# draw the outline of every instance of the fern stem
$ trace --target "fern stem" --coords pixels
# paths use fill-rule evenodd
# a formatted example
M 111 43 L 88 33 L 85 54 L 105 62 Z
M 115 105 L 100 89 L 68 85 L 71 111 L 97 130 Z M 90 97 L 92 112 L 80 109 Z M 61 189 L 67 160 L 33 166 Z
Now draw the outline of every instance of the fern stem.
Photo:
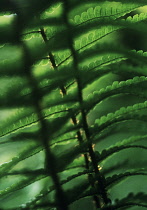
M 49 58 L 48 58 L 50 61 L 52 65 L 52 66 L 54 69 L 55 70 L 56 70 L 57 72 L 58 68 L 55 61 L 53 54 L 50 52 L 48 52 Z M 48 39 L 47 38 L 46 34 L 43 28 L 41 28 L 40 32 L 45 43 L 47 44 Z M 80 131 L 77 131 L 77 135 L 79 143 L 82 143 L 83 141 L 83 139 Z M 85 163 L 86 165 L 86 169 L 89 169 L 89 163 L 87 154 L 84 154 Z M 68 94 L 67 93 L 67 92 L 65 87 L 63 85 L 61 88 L 60 86 L 61 93 L 62 91 L 63 96 Z M 77 125 L 78 124 L 77 121 L 76 117 L 72 114 L 71 119 L 74 125 Z
M 93 149 L 91 140 L 90 135 L 89 129 L 87 121 L 85 109 L 84 110 L 83 105 L 84 99 L 83 101 L 82 84 L 80 78 L 80 74 L 78 64 L 78 58 L 76 52 L 74 48 L 73 40 L 71 30 L 71 26 L 68 20 L 68 8 L 69 10 L 68 0 L 63 0 L 63 18 L 67 27 L 68 31 L 68 40 L 69 48 L 70 48 L 73 59 L 73 63 L 75 71 L 75 77 L 77 84 L 79 101 L 81 109 L 81 113 L 82 117 L 83 128 L 85 132 L 86 138 L 88 142 L 88 147 L 89 153 L 93 166 L 95 173 L 95 177 L 98 181 L 98 184 L 96 181 L 95 186 L 97 189 L 99 193 L 100 190 L 100 196 L 102 197 L 103 203 L 101 203 L 101 199 L 99 199 L 99 202 L 96 198 L 96 206 L 101 208 L 104 205 L 102 204 L 107 204 L 111 201 L 107 198 L 107 193 L 105 189 L 104 180 L 105 180 L 103 176 L 100 173 L 98 168 L 96 159 L 95 154 Z
M 62 189 L 60 183 L 55 166 L 56 166 L 56 162 L 55 158 L 50 149 L 48 141 L 49 141 L 48 130 L 48 126 L 46 121 L 43 117 L 43 115 L 41 105 L 42 94 L 41 93 L 39 90 L 38 85 L 31 70 L 30 65 L 31 67 L 31 62 L 30 60 L 28 51 L 24 43 L 22 43 L 22 45 L 24 53 L 25 66 L 24 70 L 28 79 L 30 86 L 32 90 L 32 95 L 34 103 L 34 106 L 36 110 L 37 116 L 38 114 L 38 119 L 40 119 L 39 123 L 40 123 L 41 140 L 45 150 L 45 169 L 48 175 L 51 175 L 51 177 L 55 186 L 56 190 L 56 197 L 58 205 L 58 209 L 63 210 L 68 210 L 65 197 Z
M 50 52 L 48 52 L 48 56 L 49 56 L 48 58 L 50 61 L 54 70 L 58 70 L 58 66 L 56 64 L 53 54 Z M 43 28 L 42 27 L 40 31 L 42 36 L 42 37 L 45 43 L 47 44 L 48 39 L 47 38 L 46 34 Z M 89 170 L 89 164 L 88 155 L 85 153 L 84 152 L 84 157 L 86 169 Z M 81 133 L 79 129 L 77 132 L 77 138 L 80 144 L 83 142 L 82 134 Z M 79 124 L 77 122 L 76 115 L 75 117 L 73 113 L 72 115 L 72 111 L 70 111 L 71 113 L 71 119 L 74 125 L 75 125 Z M 61 88 L 60 86 L 61 93 L 62 91 L 63 96 L 68 94 L 67 93 L 67 92 L 65 87 L 63 85 Z M 100 206 L 99 199 L 98 200 L 97 196 L 94 195 L 94 200 L 96 204 L 97 208 L 98 207 Z M 88 178 L 90 183 L 91 183 L 92 187 L 94 187 L 94 183 L 91 182 L 92 178 L 92 175 L 90 174 L 88 174 Z
M 58 70 L 56 64 L 53 54 L 50 52 L 48 52 L 49 59 L 52 65 L 52 67 L 55 68 L 53 69 L 57 71 Z M 43 28 L 41 28 L 40 32 L 45 43 L 47 44 L 47 40 L 48 42 L 47 37 Z M 64 86 L 60 86 L 61 91 L 63 95 L 66 95 L 66 88 Z

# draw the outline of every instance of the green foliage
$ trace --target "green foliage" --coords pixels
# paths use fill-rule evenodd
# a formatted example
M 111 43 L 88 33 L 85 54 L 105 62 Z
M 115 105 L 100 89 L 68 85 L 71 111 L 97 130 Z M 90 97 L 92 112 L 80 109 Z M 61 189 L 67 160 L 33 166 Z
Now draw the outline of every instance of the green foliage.
M 53 209 L 66 210 L 83 209 L 104 209 L 134 209 L 147 208 L 147 192 L 145 187 L 147 171 L 146 165 L 147 135 L 146 129 L 147 123 L 147 52 L 143 52 L 141 45 L 139 51 L 131 49 L 122 42 L 120 37 L 124 29 L 128 30 L 127 36 L 129 36 L 129 28 L 143 36 L 147 31 L 146 25 L 147 15 L 141 8 L 146 5 L 145 0 L 135 0 L 129 1 L 123 0 L 107 1 L 103 0 L 83 1 L 61 0 L 52 1 L 20 0 L 1 0 L 0 15 L 0 133 L 1 156 L 0 175 L 1 180 L 0 195 L 0 209 L 8 210 L 15 209 Z M 95 201 L 91 207 L 91 200 Z

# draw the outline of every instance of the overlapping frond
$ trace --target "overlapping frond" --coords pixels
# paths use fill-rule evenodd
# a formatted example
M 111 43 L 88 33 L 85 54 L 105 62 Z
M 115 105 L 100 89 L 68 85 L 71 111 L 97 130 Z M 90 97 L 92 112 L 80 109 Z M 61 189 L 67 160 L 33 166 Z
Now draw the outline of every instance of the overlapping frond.
M 2 186 L 0 190 L 0 209 L 44 209 L 56 208 L 62 210 L 68 210 L 68 206 L 85 198 L 92 197 L 98 209 L 119 209 L 134 206 L 146 207 L 146 189 L 144 193 L 130 194 L 126 198 L 120 193 L 121 199 L 115 200 L 116 194 L 109 196 L 108 191 L 122 181 L 129 177 L 134 177 L 140 183 L 138 177 L 146 175 L 146 167 L 137 167 L 138 162 L 140 154 L 143 160 L 147 149 L 146 140 L 147 136 L 145 127 L 147 122 L 147 75 L 146 71 L 147 61 L 147 52 L 126 46 L 119 36 L 124 29 L 139 33 L 141 37 L 147 32 L 146 27 L 147 13 L 141 12 L 141 7 L 146 5 L 146 0 L 116 1 L 94 0 L 79 1 L 65 0 L 59 1 L 35 0 L 17 1 L 1 0 L 0 17 L 0 144 L 1 161 L 0 170 L 0 177 L 2 181 Z M 126 160 L 132 157 L 134 169 L 131 168 L 131 164 L 124 160 L 125 156 L 119 157 L 121 151 L 126 155 Z M 24 194 L 30 194 L 30 198 L 23 199 Z M 19 193 L 20 199 L 14 199 Z M 127 172 L 122 171 L 126 166 Z M 124 127 L 130 123 L 130 127 Z M 7 203 L 11 195 L 12 199 Z M 31 186 L 36 191 L 31 190 Z M 141 184 L 144 185 L 144 179 Z

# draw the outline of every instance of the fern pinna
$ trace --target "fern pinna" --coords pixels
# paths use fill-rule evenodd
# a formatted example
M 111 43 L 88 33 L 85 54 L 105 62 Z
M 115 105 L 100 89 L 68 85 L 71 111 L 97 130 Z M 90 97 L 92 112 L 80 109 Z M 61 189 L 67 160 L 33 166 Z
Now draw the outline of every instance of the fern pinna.
M 122 43 L 121 36 L 124 30 L 130 29 L 139 33 L 141 38 L 147 31 L 146 23 L 147 17 L 145 6 L 146 0 L 138 0 L 92 1 L 62 0 L 50 1 L 44 0 L 40 1 L 32 0 L 1 0 L 0 15 L 0 132 L 1 157 L 0 174 L 1 179 L 0 196 L 0 209 L 57 209 L 62 210 L 73 209 L 136 209 L 147 208 L 146 175 L 146 153 L 147 147 L 146 143 L 147 135 L 146 129 L 147 121 L 147 75 L 146 71 L 147 61 L 147 53 L 141 50 L 137 51 Z M 143 49 L 145 49 L 145 40 L 143 40 Z

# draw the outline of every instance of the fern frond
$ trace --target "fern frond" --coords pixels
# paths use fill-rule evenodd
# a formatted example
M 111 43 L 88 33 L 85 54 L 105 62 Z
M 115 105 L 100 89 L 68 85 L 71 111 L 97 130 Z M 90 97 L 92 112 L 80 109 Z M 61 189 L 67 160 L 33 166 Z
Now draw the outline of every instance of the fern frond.
M 6 119 L 8 120 L 2 123 L 4 124 L 1 124 L 1 130 L 0 128 L 1 132 L 0 130 L 1 134 L 1 137 L 15 131 L 16 130 L 20 128 L 22 128 L 27 125 L 29 125 L 28 121 L 26 116 L 28 116 L 33 112 L 31 108 L 27 109 L 21 108 L 23 109 L 15 110 L 13 114 L 10 118 L 11 119 Z M 32 123 L 35 116 L 36 119 L 36 117 L 34 113 L 31 117 L 30 123 Z M 25 117 L 25 122 L 22 121 L 22 119 L 24 119 Z
M 83 23 L 76 26 L 80 26 L 80 29 L 76 32 L 75 30 L 75 37 L 81 36 L 83 34 L 87 34 L 85 33 L 89 32 L 88 37 L 89 35 L 89 39 L 91 39 L 91 42 L 94 35 L 94 34 L 97 31 L 97 35 L 98 35 L 98 31 L 99 31 L 99 34 L 103 29 L 108 28 L 110 27 L 108 26 L 113 26 L 112 31 L 112 32 L 117 30 L 120 29 L 126 28 L 130 28 L 136 30 L 140 30 L 144 31 L 144 33 L 146 32 L 145 23 L 141 22 L 144 21 L 147 19 L 147 15 L 144 13 L 142 13 L 138 15 L 134 15 L 133 17 L 128 17 L 127 19 L 119 20 L 115 20 L 114 22 L 113 17 L 111 20 L 111 16 L 105 17 L 106 18 L 101 17 L 100 19 L 97 19 L 91 22 L 90 25 L 90 27 L 87 21 L 86 22 L 86 23 L 83 22 Z M 103 34 L 103 35 L 101 38 L 99 35 L 99 39 L 102 38 L 107 35 L 107 34 Z M 99 25 L 100 29 L 98 30 L 97 29 L 96 25 Z M 111 31 L 108 31 L 108 34 L 110 33 L 111 33 Z M 94 33 L 94 29 L 96 31 Z M 92 32 L 91 34 L 89 33 Z M 84 25 L 82 24 L 84 23 Z M 136 24 L 137 22 L 137 26 Z M 87 27 L 89 26 L 89 28 Z
M 122 150 L 127 149 L 134 148 L 138 148 L 147 150 L 147 147 L 139 145 L 127 145 L 129 146 L 124 146 L 114 147 L 110 149 L 106 150 L 101 151 L 103 152 L 98 156 L 98 162 L 100 162 L 107 158 L 108 157 L 109 157 L 115 153 L 116 153 Z
M 123 64 L 120 65 L 119 63 L 114 65 L 112 64 L 113 65 L 109 66 L 109 70 L 112 70 L 113 72 L 113 73 L 121 75 L 130 75 L 131 77 L 140 76 L 147 76 L 146 67 L 146 65 L 139 66 L 135 66 Z
M 122 107 L 119 111 L 118 109 L 115 113 L 110 113 L 106 116 L 102 116 L 101 118 L 96 120 L 95 123 L 96 124 L 93 129 L 92 128 L 93 134 L 98 128 L 99 132 L 106 128 L 107 127 L 113 124 L 126 120 L 134 119 L 135 117 L 135 120 L 137 116 L 139 117 L 137 113 L 137 111 L 144 109 L 146 109 L 147 107 L 147 103 L 146 101 L 143 103 L 139 103 L 132 106 L 129 106 L 125 108 L 126 107 Z M 143 121 L 146 120 L 145 116 L 141 118 Z
M 112 53 L 114 54 L 102 54 L 100 58 L 96 58 L 96 53 L 94 54 L 92 53 L 93 57 L 92 55 L 91 57 L 91 52 L 92 52 L 91 50 L 87 53 L 83 52 L 85 53 L 82 55 L 80 53 L 79 57 L 80 61 L 80 69 L 79 69 L 81 76 L 83 84 L 83 87 L 86 86 L 86 81 L 83 80 L 87 80 L 87 84 L 91 83 L 90 82 L 90 77 L 94 78 L 98 78 L 97 79 L 105 74 L 109 73 L 110 72 L 107 66 L 110 65 L 110 67 L 114 64 L 127 59 L 126 57 L 120 54 Z M 65 64 L 66 60 L 67 61 L 71 62 L 69 60 L 71 56 L 70 54 L 65 60 L 61 61 L 58 65 L 59 68 L 61 64 Z M 92 78 L 91 82 L 95 81 Z M 84 62 L 84 61 L 86 60 L 86 66 Z M 94 76 L 96 75 L 99 75 L 99 77 Z M 70 67 L 69 65 L 69 69 L 70 71 Z M 113 72 L 112 68 L 111 71 Z M 64 67 L 65 69 L 67 68 L 65 67 Z M 99 70 L 98 71 L 98 72 L 95 71 Z M 88 61 L 87 59 L 88 57 Z M 114 72 L 116 72 L 115 70 Z M 105 67 L 107 68 L 104 68 Z M 62 68 L 61 69 L 62 71 Z M 72 68 L 71 69 L 72 71 Z
M 122 4 L 113 4 L 113 6 L 107 5 L 107 3 L 103 3 L 102 5 L 94 7 L 89 8 L 88 10 L 79 15 L 76 15 L 72 20 L 76 25 L 79 24 L 83 23 L 87 23 L 88 21 L 92 21 L 97 19 L 98 18 L 110 18 L 115 19 L 120 17 L 128 13 L 137 8 L 138 8 L 137 4 L 132 5 L 134 4 L 127 5 L 120 3 Z
M 119 54 L 104 54 L 99 57 L 101 58 L 97 57 L 97 60 L 95 56 L 92 57 L 91 55 L 89 58 L 89 62 L 88 60 L 87 65 L 89 65 L 89 71 L 93 70 L 94 69 L 99 69 L 97 70 L 101 69 L 100 70 L 104 67 L 108 65 L 117 63 L 123 60 L 126 60 L 125 56 L 123 56 Z M 81 64 L 80 66 L 84 68 L 83 64 L 86 59 L 86 57 L 83 59 L 81 59 Z M 81 56 L 80 58 L 82 58 Z
M 138 171 L 128 172 L 124 172 L 126 173 L 116 175 L 116 174 L 111 177 L 107 177 L 106 180 L 106 186 L 108 189 L 112 187 L 114 185 L 115 185 L 121 181 L 129 177 L 138 175 L 141 176 L 147 175 L 143 169 L 143 171 L 141 170 L 136 170 Z
M 118 55 L 121 57 L 126 58 L 130 58 L 130 59 L 135 61 L 139 63 L 141 63 L 146 66 L 146 62 L 147 52 L 143 52 L 142 50 L 137 51 L 135 50 L 131 50 L 129 51 L 125 49 L 125 48 L 121 46 L 118 49 L 118 46 L 114 44 L 113 46 L 110 44 L 105 44 L 97 43 L 92 47 L 87 49 L 83 52 L 79 54 L 79 58 L 81 62 L 85 60 L 87 58 L 92 58 L 93 56 L 100 55 L 102 56 L 108 53 Z
M 132 6 L 133 4 L 137 4 L 135 5 L 142 7 L 140 6 L 145 6 L 146 5 L 146 1 L 144 0 L 139 1 L 139 2 L 136 0 L 132 0 L 128 2 L 127 0 L 122 1 L 124 0 L 116 0 L 114 1 L 119 3 L 117 4 L 123 3 L 121 4 L 125 4 L 129 6 L 131 2 Z M 70 2 L 70 6 L 71 8 L 75 7 L 83 5 L 82 4 L 82 2 L 79 3 L 78 0 L 73 1 L 75 2 Z M 99 2 L 101 6 L 101 3 L 104 4 L 106 3 L 106 6 L 109 2 L 113 3 L 111 2 L 113 1 L 109 0 L 106 2 L 104 0 L 100 0 Z M 97 1 L 95 0 L 91 0 L 91 4 L 92 3 L 97 5 Z M 88 2 L 89 4 L 89 0 L 85 0 L 86 5 Z
M 39 175 L 37 176 L 29 176 L 31 177 L 24 178 L 18 182 L 14 184 L 3 190 L 0 190 L 0 195 L 1 197 L 14 192 L 18 190 L 23 189 L 25 187 L 29 186 L 29 185 L 34 183 L 35 182 L 40 180 L 46 177 L 48 175 Z
M 120 81 L 122 82 L 115 81 L 112 85 L 108 86 L 107 87 L 100 90 L 101 91 L 96 91 L 88 96 L 86 103 L 90 105 L 90 107 L 86 108 L 87 110 L 88 111 L 92 109 L 92 108 L 103 100 L 114 95 L 116 95 L 122 93 L 127 93 L 136 95 L 143 96 L 144 93 L 146 97 L 146 92 L 142 93 L 142 89 L 144 89 L 140 87 L 139 84 L 144 83 L 147 81 L 147 77 L 141 76 L 143 77 L 135 77 L 126 81 Z M 135 86 L 138 84 L 138 87 Z
M 124 149 L 134 148 L 147 149 L 147 147 L 146 146 L 138 145 L 131 144 L 133 143 L 144 140 L 147 138 L 147 135 L 143 135 L 145 136 L 132 136 L 129 138 L 128 138 L 116 143 L 116 144 L 111 146 L 110 148 L 106 149 L 105 149 L 99 154 L 97 154 L 97 159 L 99 163 L 100 160 L 100 162 L 104 160 L 106 158 L 114 154 L 115 153 L 120 151 Z
M 147 138 L 147 135 L 143 135 L 141 136 L 132 136 L 129 138 L 125 139 L 120 142 L 118 142 L 113 146 L 119 146 L 128 145 L 133 143 L 137 141 L 137 142 L 143 140 Z
M 67 190 L 65 193 L 66 193 L 66 197 L 68 205 L 69 205 L 80 198 L 77 197 L 79 197 L 79 193 L 80 194 L 86 190 L 89 186 L 88 182 L 87 181 L 83 181 L 83 183 L 82 181 L 80 187 L 81 185 L 80 189 L 79 186 L 76 186 L 72 189 Z M 44 206 L 44 202 L 42 202 L 42 205 L 38 204 L 40 205 L 36 204 L 36 200 L 35 200 L 31 203 L 34 204 L 33 207 L 36 208 Z M 45 206 L 50 206 L 50 202 L 46 201 L 48 202 L 45 202 Z M 29 202 L 27 205 L 26 203 L 26 207 L 29 208 L 29 204 L 30 206 Z M 53 204 L 56 206 L 56 203 Z M 40 197 L 42 198 L 42 194 Z M 39 196 L 38 197 L 40 200 Z
M 135 195 L 135 194 L 132 193 L 128 194 L 129 195 L 124 198 L 120 200 L 116 199 L 114 204 L 112 205 L 108 205 L 107 207 L 101 208 L 104 210 L 109 210 L 110 208 L 117 209 L 123 209 L 133 206 L 145 207 L 145 208 L 147 207 L 147 203 L 146 199 L 147 195 L 145 193 L 141 192 L 139 192 L 139 193 Z
M 147 207 L 146 201 L 146 197 L 147 195 L 144 193 L 141 192 L 135 195 L 133 193 L 127 194 L 129 195 L 121 200 L 116 199 L 115 202 L 115 204 L 108 204 L 101 208 L 102 210 L 119 209 L 125 209 L 126 207 L 135 206 L 143 207 Z M 89 189 L 91 190 L 87 190 L 79 199 L 84 198 L 90 196 L 96 195 L 96 191 L 93 189 Z
M 68 151 L 63 154 L 60 154 L 57 158 L 59 161 L 60 159 L 60 163 L 58 160 L 57 165 L 57 170 L 58 172 L 62 171 L 71 163 L 72 163 L 73 160 L 79 157 L 79 155 L 80 155 L 86 152 L 87 150 L 86 146 L 84 144 L 81 146 L 76 146 L 73 148 L 68 149 Z
M 126 29 L 136 31 L 142 36 L 147 33 L 146 26 L 147 15 L 140 7 L 146 5 L 146 0 L 129 0 L 117 0 L 113 1 L 98 0 L 84 1 L 58 0 L 52 1 L 44 0 L 40 1 L 32 0 L 19 1 L 13 0 L 1 0 L 0 15 L 0 113 L 1 160 L 3 163 L 0 167 L 0 176 L 2 183 L 0 194 L 2 203 L 0 209 L 49 209 L 56 208 L 62 210 L 68 210 L 69 205 L 84 198 L 93 196 L 97 209 L 110 209 L 127 208 L 134 205 L 146 208 L 145 194 L 129 195 L 121 200 L 113 202 L 113 198 L 109 199 L 109 189 L 126 178 L 147 175 L 145 165 L 147 161 L 141 161 L 139 170 L 137 167 L 139 160 L 126 166 L 125 157 L 117 157 L 114 164 L 110 161 L 108 166 L 103 162 L 102 171 L 99 163 L 124 149 L 138 148 L 137 153 L 142 149 L 147 150 L 147 146 L 143 144 L 147 137 L 145 128 L 147 120 L 147 99 L 146 81 L 147 52 L 130 50 L 123 43 L 118 48 L 119 34 Z M 109 103 L 113 102 L 113 98 L 125 97 L 131 95 L 136 104 L 126 107 L 124 105 L 134 103 L 131 99 L 126 103 L 120 105 L 120 101 L 115 105 L 121 108 L 113 113 L 109 113 L 105 116 L 101 113 L 95 122 L 91 124 L 91 115 L 96 111 L 95 106 L 101 112 L 101 107 L 100 103 L 104 101 L 104 109 L 108 109 Z M 39 180 L 41 192 L 31 192 L 34 199 L 26 198 L 26 205 L 18 206 L 23 200 L 24 192 L 28 193 L 32 183 L 35 188 Z M 117 134 L 119 130 L 118 140 L 114 146 L 112 141 L 109 148 L 105 145 L 105 139 Z M 94 142 L 98 149 L 102 142 L 104 150 L 100 151 L 94 151 Z M 15 196 L 22 191 L 21 199 L 17 203 Z M 129 133 L 121 133 L 127 124 Z M 121 174 L 122 168 L 131 170 Z M 7 203 L 9 196 L 14 196 L 14 203 L 10 199 Z M 142 127 L 138 130 L 139 121 L 142 122 Z M 104 84 L 100 84 L 104 75 Z M 98 91 L 93 91 L 95 84 Z M 104 99 L 108 99 L 108 104 L 105 103 Z M 105 80 L 111 80 L 106 82 L 109 86 L 105 85 Z M 31 162 L 33 158 L 37 165 Z M 138 15 L 131 14 L 137 11 Z M 140 43 L 146 42 L 144 38 Z M 88 97 L 87 92 L 92 92 Z M 123 135 L 127 136 L 123 140 Z M 132 124 L 128 125 L 131 120 Z
M 54 186 L 50 186 L 48 191 L 47 189 L 46 192 L 44 189 L 43 193 L 40 194 L 33 199 L 32 202 L 26 203 L 26 205 L 25 203 L 26 207 L 30 208 L 28 207 L 31 206 L 37 202 L 39 199 L 39 201 L 49 194 L 50 193 L 55 190 L 55 187 Z M 81 172 L 79 172 L 76 174 L 72 175 L 68 177 L 66 178 L 68 179 L 62 180 L 60 184 L 62 185 L 66 184 L 74 179 L 79 177 L 83 175 L 85 175 L 89 173 L 90 173 L 94 172 L 89 170 L 85 170 Z
M 68 204 L 70 204 L 79 199 L 79 194 L 81 194 L 89 187 L 89 183 L 87 181 L 83 181 L 83 183 L 81 183 L 80 187 L 81 185 L 80 189 L 79 186 L 74 187 L 72 190 L 68 190 L 66 193 L 68 202 Z
M 13 159 L 8 162 L 5 163 L 0 166 L 0 171 L 1 175 L 0 176 L 1 178 L 7 174 L 7 172 L 8 172 L 17 164 L 21 161 L 34 155 L 42 150 L 42 148 L 37 145 L 31 144 L 33 145 L 30 145 L 19 154 L 18 155 L 18 156 L 13 158 Z
M 24 128 L 30 125 L 35 124 L 39 122 L 39 120 L 37 116 L 31 108 L 21 108 L 15 110 L 13 116 L 10 117 L 10 121 L 9 118 L 4 121 L 0 128 L 1 129 L 0 134 L 1 137 L 11 133 L 22 128 Z M 59 114 L 61 114 L 61 117 L 60 117 L 58 122 L 60 121 L 63 116 L 67 114 L 68 115 L 67 119 L 70 119 L 70 113 L 68 113 L 67 106 L 63 107 L 63 110 L 56 108 L 58 107 L 54 107 L 51 109 L 45 109 L 43 110 L 44 116 L 42 117 L 47 118 L 48 118 L 51 116 L 55 115 L 59 117 Z M 66 98 L 62 100 L 62 104 L 64 100 L 64 103 L 67 102 Z M 54 124 L 53 121 L 56 120 L 52 118 L 51 121 L 52 121 L 52 125 Z M 56 103 L 58 101 L 59 105 L 61 103 L 56 99 Z M 76 112 L 77 112 L 76 108 L 75 111 Z M 53 103 L 53 101 L 50 102 Z M 72 102 L 70 101 L 69 101 L 70 103 Z M 73 112 L 74 114 L 74 109 Z
M 126 20 L 121 21 L 117 21 L 113 23 L 111 19 L 110 22 L 106 20 L 106 24 L 105 21 L 103 19 L 98 21 L 98 23 L 101 27 L 102 24 L 102 27 L 101 28 L 96 30 L 96 25 L 95 21 L 92 25 L 92 22 L 90 25 L 91 33 L 89 30 L 89 25 L 80 26 L 80 31 L 79 29 L 75 27 L 72 29 L 74 32 L 74 38 L 78 37 L 77 38 L 75 42 L 75 48 L 77 51 L 81 51 L 86 48 L 91 46 L 100 40 L 107 35 L 113 32 L 123 28 L 129 27 L 133 28 L 133 23 L 137 23 L 141 21 L 146 20 L 147 16 L 143 13 L 144 14 L 136 15 L 131 18 L 131 17 Z M 65 37 L 65 31 L 61 32 L 61 30 L 59 34 L 58 33 L 53 37 L 52 37 L 51 41 L 48 42 L 48 48 L 52 51 L 56 50 L 60 50 L 67 49 L 67 46 L 66 41 L 67 37 Z M 78 38 L 83 32 L 85 36 Z M 59 41 L 62 37 L 62 43 Z M 87 30 L 90 33 L 86 34 Z M 136 28 L 138 27 L 134 26 L 135 29 L 138 29 Z
M 105 168 L 101 169 L 104 170 L 102 172 L 105 176 L 109 174 L 109 173 L 113 173 L 117 170 L 119 170 L 123 168 L 125 168 L 126 164 L 127 166 L 128 160 L 129 159 L 124 159 L 123 161 L 119 161 L 119 162 L 111 166 L 104 169 Z

